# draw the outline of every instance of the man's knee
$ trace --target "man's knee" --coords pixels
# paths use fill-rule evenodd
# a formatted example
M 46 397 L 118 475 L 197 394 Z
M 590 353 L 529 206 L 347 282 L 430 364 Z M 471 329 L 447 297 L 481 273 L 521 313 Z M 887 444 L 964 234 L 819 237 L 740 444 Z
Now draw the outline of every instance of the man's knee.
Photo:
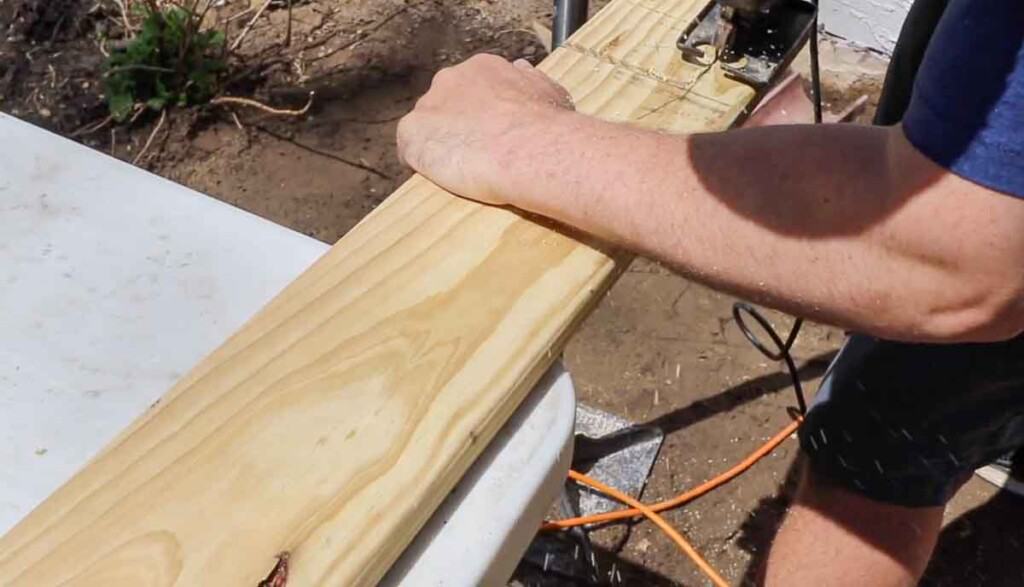
M 805 467 L 794 501 L 772 548 L 764 575 L 766 585 L 914 585 L 924 570 L 940 529 L 943 507 L 912 508 L 884 503 L 867 498 L 833 482 Z

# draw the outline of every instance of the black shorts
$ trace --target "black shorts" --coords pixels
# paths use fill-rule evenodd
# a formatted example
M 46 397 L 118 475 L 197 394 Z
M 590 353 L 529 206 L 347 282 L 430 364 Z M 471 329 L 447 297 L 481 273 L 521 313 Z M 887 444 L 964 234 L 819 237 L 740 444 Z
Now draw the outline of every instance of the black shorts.
M 814 473 L 876 501 L 915 507 L 943 505 L 976 468 L 1024 445 L 1024 336 L 1003 343 L 942 345 L 896 343 L 856 334 L 850 338 L 829 369 L 798 436 Z
M 801 445 L 815 474 L 877 501 L 916 507 L 943 505 L 975 469 L 1024 444 L 1024 337 L 997 344 L 930 345 L 897 343 L 857 335 L 852 336 L 829 370 L 800 433 Z M 909 103 L 914 77 L 932 34 L 946 6 L 948 0 L 917 0 L 909 13 L 891 61 L 875 122 L 888 125 L 898 123 Z

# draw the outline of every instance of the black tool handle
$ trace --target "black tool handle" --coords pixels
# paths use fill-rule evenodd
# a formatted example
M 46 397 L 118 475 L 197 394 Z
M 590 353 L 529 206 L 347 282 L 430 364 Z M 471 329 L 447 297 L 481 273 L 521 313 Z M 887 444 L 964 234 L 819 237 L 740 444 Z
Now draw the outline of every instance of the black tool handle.
M 556 48 L 562 45 L 566 39 L 585 23 L 588 17 L 589 0 L 554 0 L 554 14 L 552 32 L 552 48 Z

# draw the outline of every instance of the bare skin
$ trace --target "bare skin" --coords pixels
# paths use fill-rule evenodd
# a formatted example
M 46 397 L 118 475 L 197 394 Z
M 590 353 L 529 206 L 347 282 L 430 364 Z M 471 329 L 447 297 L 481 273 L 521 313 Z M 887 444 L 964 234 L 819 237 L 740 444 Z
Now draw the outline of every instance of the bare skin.
M 896 127 L 782 125 L 692 136 L 670 136 L 607 123 L 574 112 L 567 92 L 524 61 L 511 64 L 494 56 L 480 56 L 438 74 L 431 88 L 398 128 L 399 153 L 410 166 L 454 193 L 490 204 L 512 206 L 551 218 L 665 262 L 698 281 L 794 314 L 889 339 L 936 342 L 1004 340 L 1024 331 L 1024 203 L 946 172 L 919 153 Z M 765 584 L 794 586 L 845 585 L 913 586 L 925 568 L 940 528 L 943 508 L 903 508 L 870 500 L 806 474 L 770 554 L 762 579 Z M 768 111 L 761 121 L 784 122 L 786 115 Z
M 1024 330 L 1024 202 L 967 181 L 944 170 L 920 154 L 904 137 L 901 129 L 847 125 L 788 125 L 685 136 L 665 135 L 612 124 L 573 112 L 567 92 L 523 61 L 518 67 L 494 56 L 478 56 L 438 74 L 430 90 L 398 127 L 399 152 L 407 164 L 456 194 L 493 204 L 513 206 L 550 217 L 660 260 L 713 287 L 798 315 L 892 340 L 939 342 L 1004 340 Z
M 887 587 L 914 587 L 922 575 L 937 541 L 944 511 L 944 507 L 910 508 L 876 502 L 817 478 L 806 469 L 803 479 L 785 519 L 772 545 L 762 579 L 763 584 L 772 586 Z

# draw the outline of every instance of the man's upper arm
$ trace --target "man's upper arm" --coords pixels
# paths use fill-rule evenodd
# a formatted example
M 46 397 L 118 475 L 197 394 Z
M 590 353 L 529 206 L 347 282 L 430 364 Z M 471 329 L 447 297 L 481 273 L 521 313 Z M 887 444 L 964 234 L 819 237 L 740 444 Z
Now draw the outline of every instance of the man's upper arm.
M 1024 198 L 1024 7 L 1019 0 L 952 0 L 930 44 L 916 82 L 911 104 L 903 122 L 904 131 L 911 144 L 932 161 L 969 181 L 1018 198 Z

